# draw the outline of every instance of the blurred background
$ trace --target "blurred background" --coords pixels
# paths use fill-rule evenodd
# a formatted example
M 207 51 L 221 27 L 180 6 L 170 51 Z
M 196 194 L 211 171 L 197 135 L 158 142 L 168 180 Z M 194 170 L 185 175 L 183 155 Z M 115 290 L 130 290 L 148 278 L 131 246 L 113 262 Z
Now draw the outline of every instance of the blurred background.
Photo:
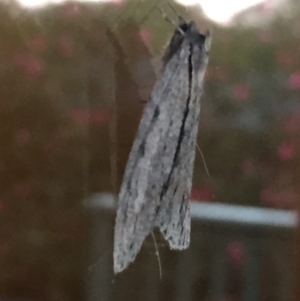
M 160 0 L 63 1 L 29 0 L 1 0 L 0 5 L 0 283 L 0 300 L 47 300 L 51 301 L 84 300 L 134 300 L 277 301 L 300 300 L 300 280 L 300 258 L 298 249 L 297 212 L 299 207 L 300 151 L 300 2 L 296 0 L 249 0 L 245 1 L 195 0 L 166 1 Z M 204 28 L 210 28 L 213 36 L 212 47 L 202 100 L 198 143 L 204 155 L 210 176 L 205 170 L 202 158 L 197 154 L 192 192 L 193 210 L 191 245 L 187 251 L 172 252 L 156 232 L 163 278 L 159 279 L 159 269 L 154 242 L 147 238 L 135 262 L 120 275 L 113 275 L 112 266 L 113 231 L 116 205 L 114 198 L 118 190 L 143 109 L 158 76 L 159 59 L 177 24 L 177 13 L 188 19 L 193 19 Z

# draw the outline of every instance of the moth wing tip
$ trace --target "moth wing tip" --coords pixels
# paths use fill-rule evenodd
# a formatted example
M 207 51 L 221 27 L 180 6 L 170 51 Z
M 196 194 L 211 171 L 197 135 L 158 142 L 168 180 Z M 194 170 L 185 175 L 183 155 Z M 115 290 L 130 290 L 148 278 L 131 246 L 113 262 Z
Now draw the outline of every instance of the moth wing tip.
M 118 260 L 121 258 L 114 258 L 114 262 L 113 266 L 114 274 L 118 274 L 120 273 L 127 268 L 132 261 L 130 261 Z
M 175 233 L 166 232 L 164 228 L 160 228 L 160 230 L 162 234 L 168 243 L 171 250 L 184 250 L 188 248 L 190 244 L 190 236 L 189 231 L 187 228 L 188 233 L 185 233 L 188 235 L 176 235 L 176 231 Z M 175 238 L 176 236 L 176 240 Z
M 181 241 L 177 243 L 173 243 L 175 242 L 171 240 L 168 240 L 169 245 L 171 250 L 179 250 L 177 251 L 185 250 L 189 247 L 190 243 L 190 241 L 189 240 Z
M 124 270 L 126 268 L 124 268 L 119 265 L 114 264 L 114 268 L 113 268 L 115 276 L 117 274 L 118 274 Z
M 118 240 L 116 240 L 114 244 L 113 262 L 113 266 L 114 274 L 117 274 L 121 272 L 127 268 L 130 264 L 134 262 L 137 255 L 140 250 L 142 243 L 143 239 L 140 244 L 135 242 L 134 247 L 136 248 L 131 249 L 128 244 L 118 244 Z

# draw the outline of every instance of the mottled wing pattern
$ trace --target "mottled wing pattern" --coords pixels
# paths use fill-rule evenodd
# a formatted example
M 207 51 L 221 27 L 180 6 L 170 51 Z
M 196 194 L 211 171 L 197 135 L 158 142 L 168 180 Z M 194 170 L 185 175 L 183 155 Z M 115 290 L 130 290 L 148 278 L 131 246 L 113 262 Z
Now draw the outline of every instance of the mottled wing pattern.
M 185 121 L 182 117 L 182 127 L 184 123 L 184 132 L 180 148 L 177 162 L 174 162 L 175 166 L 166 194 L 162 200 L 159 218 L 157 219 L 156 224 L 160 229 L 165 238 L 169 243 L 171 249 L 182 250 L 188 248 L 190 241 L 190 231 L 191 219 L 189 198 L 192 185 L 192 179 L 194 167 L 195 156 L 200 110 L 200 105 L 201 87 L 198 85 L 194 91 L 191 91 L 189 102 L 187 106 L 189 112 Z
M 187 97 L 187 89 L 170 89 L 170 82 L 182 80 L 186 82 L 182 77 L 183 68 L 187 68 L 186 62 L 175 60 L 167 67 L 174 72 L 164 73 L 163 77 L 158 83 L 153 92 L 154 97 L 151 98 L 147 105 L 139 127 L 137 136 L 130 154 L 119 196 L 115 232 L 114 255 L 114 266 L 115 272 L 119 272 L 126 268 L 129 263 L 133 261 L 138 253 L 145 238 L 153 228 L 156 223 L 157 210 L 161 202 L 160 197 L 164 184 L 169 174 L 177 143 L 180 126 L 180 121 L 184 104 L 178 96 Z

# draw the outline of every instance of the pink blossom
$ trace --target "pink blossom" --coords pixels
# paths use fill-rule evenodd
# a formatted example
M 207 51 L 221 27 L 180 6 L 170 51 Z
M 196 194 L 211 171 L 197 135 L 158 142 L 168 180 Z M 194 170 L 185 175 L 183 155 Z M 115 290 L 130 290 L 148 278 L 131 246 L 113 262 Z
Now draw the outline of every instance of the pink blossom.
M 288 82 L 288 85 L 290 89 L 299 89 L 300 87 L 300 71 L 298 71 L 290 75 Z
M 232 93 L 233 95 L 236 99 L 244 101 L 248 99 L 250 95 L 250 90 L 248 85 L 246 84 L 238 84 L 240 85 L 235 85 L 232 89 Z
M 58 151 L 58 149 L 57 144 L 56 146 L 54 142 L 53 144 L 53 140 L 51 141 L 52 140 L 48 141 L 44 146 L 43 149 L 45 153 L 45 154 L 48 158 L 49 159 L 56 155 Z
M 190 196 L 191 199 L 199 201 L 209 201 L 213 200 L 214 196 L 211 190 L 207 187 L 205 187 L 198 189 L 196 188 L 192 189 Z
M 74 2 L 70 2 L 72 1 L 65 3 L 63 7 L 63 13 L 64 17 L 69 18 L 73 18 L 79 16 L 81 14 L 81 10 L 79 4 Z
M 214 70 L 215 69 L 211 68 L 208 67 L 205 73 L 205 79 L 207 80 L 214 79 L 214 74 L 215 76 L 214 71 Z
M 26 53 L 18 53 L 14 55 L 12 60 L 14 65 L 23 69 L 28 76 L 34 78 L 39 76 L 43 73 L 44 67 L 44 63 L 38 58 L 34 56 L 30 55 Z
M 241 266 L 244 264 L 245 260 L 245 253 L 244 248 L 242 244 L 238 242 L 232 242 L 228 245 L 227 249 L 227 252 L 230 260 L 231 260 L 233 264 L 237 266 Z
M 267 205 L 269 207 L 274 207 L 269 205 L 272 205 L 274 200 L 274 195 L 276 198 L 276 194 L 274 194 L 274 193 L 271 189 L 267 188 L 262 190 L 261 189 L 260 195 L 261 201 L 262 199 L 263 204 Z
M 59 46 L 61 55 L 68 58 L 72 57 L 74 53 L 74 42 L 73 38 L 71 34 L 66 33 L 61 36 L 59 40 Z
M 229 77 L 229 72 L 226 68 L 220 67 L 216 67 L 214 71 L 214 73 L 216 80 L 223 82 L 227 81 Z
M 278 150 L 278 154 L 281 160 L 285 161 L 289 160 L 293 158 L 295 154 L 295 150 L 294 146 L 290 143 L 288 142 L 284 142 L 283 144 L 279 146 Z
M 13 64 L 18 67 L 22 67 L 25 66 L 28 58 L 28 54 L 24 53 L 18 53 L 14 55 L 13 54 L 12 60 Z
M 261 16 L 266 17 L 273 14 L 276 8 L 273 3 L 270 3 L 270 1 L 263 1 L 263 2 L 257 5 L 256 6 L 257 11 L 258 11 L 263 15 Z
M 71 136 L 72 138 L 72 132 L 71 128 L 65 127 L 61 127 L 63 128 L 58 129 L 56 133 L 56 135 L 57 139 L 64 140 L 66 140 L 70 138 Z
M 97 126 L 104 125 L 102 124 L 107 124 L 109 121 L 109 116 L 108 112 L 102 109 L 96 109 L 98 110 L 93 110 L 91 113 L 91 124 Z
M 29 40 L 29 45 L 32 50 L 38 52 L 43 52 L 46 48 L 46 41 L 44 36 L 40 35 L 35 35 L 37 36 L 32 37 L 30 41 Z
M 278 64 L 284 67 L 288 67 L 292 66 L 293 62 L 293 58 L 291 53 L 290 52 L 285 50 L 280 50 L 282 51 L 278 51 L 276 55 L 276 59 L 278 63 Z
M 34 78 L 38 77 L 43 73 L 44 69 L 44 63 L 39 58 L 33 57 L 29 57 L 26 62 L 24 68 L 26 73 L 29 77 Z
M 92 110 L 92 111 L 88 109 L 73 109 L 71 113 L 72 119 L 77 123 L 81 125 L 85 125 L 89 124 L 98 126 L 101 125 L 106 124 L 109 120 L 109 116 L 108 112 L 102 109 Z
M 229 76 L 229 72 L 226 68 L 220 67 L 208 67 L 205 74 L 205 78 L 209 80 L 210 79 L 214 79 L 218 81 L 224 82 L 228 80 Z
M 149 45 L 153 39 L 153 35 L 151 30 L 144 28 L 143 28 L 139 30 L 139 35 L 141 39 L 145 45 Z
M 246 159 L 241 163 L 241 170 L 244 174 L 248 174 L 249 175 L 254 173 L 256 169 L 256 167 L 254 161 L 250 158 Z
M 261 189 L 260 196 L 261 200 L 264 205 L 271 208 L 284 209 L 294 209 L 296 203 L 297 204 L 299 200 L 299 199 L 298 195 L 293 192 L 289 191 L 277 191 L 273 190 L 270 188 L 266 188 L 262 190 Z
M 300 127 L 300 111 L 295 111 L 292 116 L 286 121 L 284 126 L 286 130 L 287 131 L 292 133 L 298 131 Z
M 232 296 L 228 294 L 226 294 L 222 297 L 221 301 L 235 301 L 235 298 Z
M 23 180 L 16 184 L 15 183 L 14 189 L 15 195 L 20 198 L 26 198 L 30 196 L 30 195 L 33 191 L 33 183 L 31 181 L 27 180 Z
M 12 249 L 13 245 L 12 241 L 8 240 L 4 242 L 0 245 L 0 252 L 3 256 L 3 254 L 7 254 Z
M 16 131 L 15 136 L 15 140 L 16 144 L 20 145 L 21 146 L 22 146 L 30 141 L 31 137 L 31 133 L 28 130 L 24 129 L 20 129 Z
M 77 123 L 82 125 L 86 125 L 87 124 L 90 117 L 90 111 L 86 109 L 73 109 L 71 113 L 72 119 Z
M 258 37 L 261 42 L 266 44 L 269 43 L 273 42 L 273 37 L 271 32 L 266 30 L 262 30 L 261 32 L 260 30 Z
M 266 1 L 261 4 L 262 6 L 263 11 L 265 15 L 269 15 L 273 14 L 276 9 L 275 5 L 269 1 Z

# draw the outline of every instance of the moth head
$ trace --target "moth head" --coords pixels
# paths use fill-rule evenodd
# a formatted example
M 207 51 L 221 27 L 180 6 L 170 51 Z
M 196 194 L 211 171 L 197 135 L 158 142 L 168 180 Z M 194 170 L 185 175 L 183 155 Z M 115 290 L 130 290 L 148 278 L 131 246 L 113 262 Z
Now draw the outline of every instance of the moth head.
M 195 22 L 186 22 L 183 18 L 179 17 L 179 24 L 175 31 L 169 44 L 163 56 L 163 65 L 165 66 L 168 62 L 177 52 L 181 50 L 186 52 L 191 51 L 193 52 L 193 59 L 197 65 L 207 65 L 211 42 L 211 33 L 207 30 L 203 35 L 199 30 Z

